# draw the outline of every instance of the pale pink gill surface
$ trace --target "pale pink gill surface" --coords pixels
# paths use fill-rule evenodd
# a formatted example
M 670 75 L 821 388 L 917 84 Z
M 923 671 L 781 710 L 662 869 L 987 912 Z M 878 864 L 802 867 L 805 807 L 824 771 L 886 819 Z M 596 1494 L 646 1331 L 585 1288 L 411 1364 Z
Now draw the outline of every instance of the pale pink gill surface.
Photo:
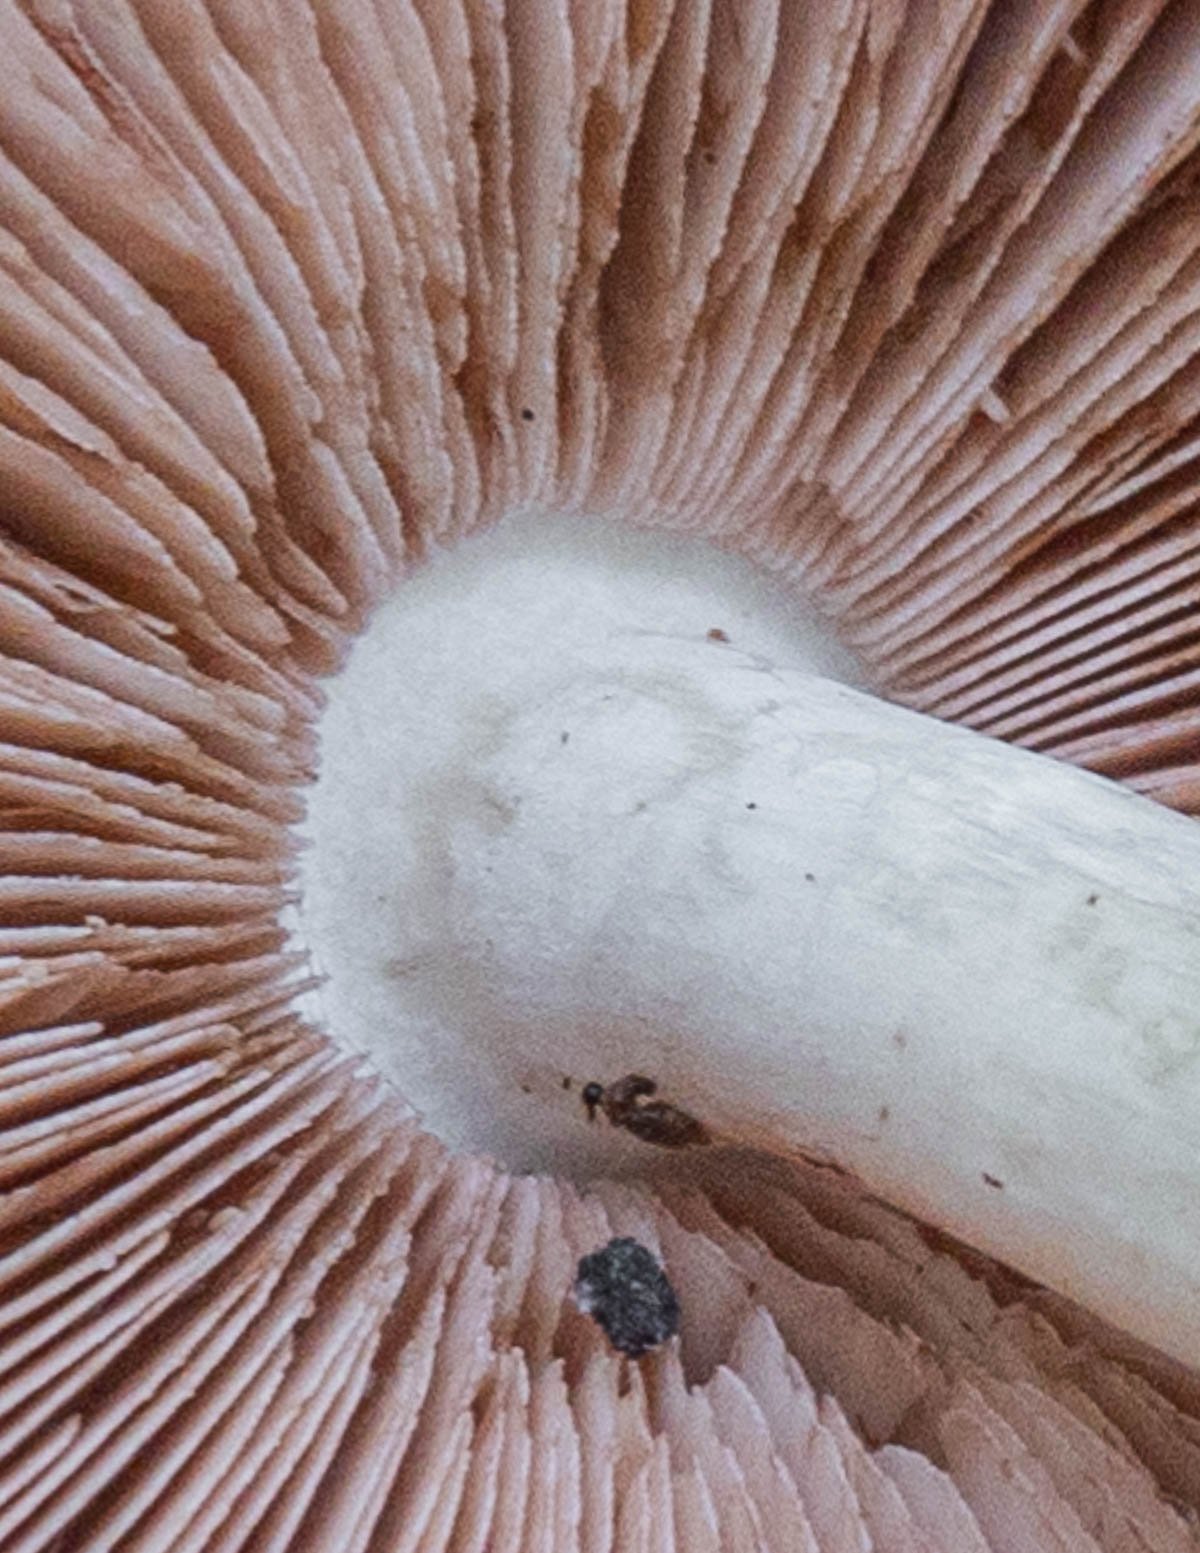
M 520 508 L 626 516 L 713 539 L 808 587 L 885 694 L 1116 777 L 1185 812 L 1200 812 L 1196 509 L 1200 467 L 1200 10 L 1190 1 L 570 0 L 3 0 L 0 8 L 0 1152 L 0 1550 L 393 1553 L 640 1550 L 961 1553 L 1196 1548 L 1200 1485 L 1200 1383 L 1070 1306 L 942 1243 L 829 1175 L 746 1159 L 661 1190 L 511 1177 L 422 1135 L 380 1081 L 292 1011 L 306 971 L 282 950 L 320 687 L 376 604 L 426 552 Z M 566 1298 L 577 1258 L 613 1235 L 633 1235 L 664 1257 L 684 1308 L 682 1341 L 633 1365 Z

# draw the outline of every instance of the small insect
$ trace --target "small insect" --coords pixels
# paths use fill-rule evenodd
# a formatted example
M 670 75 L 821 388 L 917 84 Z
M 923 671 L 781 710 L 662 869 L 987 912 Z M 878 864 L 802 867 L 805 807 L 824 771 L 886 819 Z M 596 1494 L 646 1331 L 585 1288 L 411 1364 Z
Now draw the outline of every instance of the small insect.
M 654 1253 L 631 1237 L 612 1239 L 606 1246 L 580 1259 L 572 1294 L 579 1309 L 593 1317 L 606 1334 L 615 1349 L 635 1359 L 677 1334 L 681 1320 L 678 1298 Z
M 706 1128 L 694 1117 L 680 1108 L 662 1100 L 651 1100 L 657 1089 L 656 1081 L 641 1075 L 631 1074 L 606 1087 L 592 1080 L 582 1089 L 582 1100 L 594 1122 L 597 1110 L 602 1110 L 612 1125 L 624 1128 L 643 1141 L 669 1148 L 677 1148 L 710 1143 L 712 1139 Z

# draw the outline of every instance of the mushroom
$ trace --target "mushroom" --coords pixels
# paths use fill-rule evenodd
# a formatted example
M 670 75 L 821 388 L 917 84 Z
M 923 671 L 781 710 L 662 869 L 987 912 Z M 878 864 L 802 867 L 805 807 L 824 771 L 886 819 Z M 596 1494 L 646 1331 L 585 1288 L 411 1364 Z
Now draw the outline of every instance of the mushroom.
M 69 1550 L 891 1549 L 1192 1548 L 1200 1503 L 1194 1228 L 1195 830 L 1200 798 L 1193 633 L 1200 11 L 1187 0 L 945 0 L 937 6 L 779 0 L 203 0 L 11 0 L 0 5 L 0 848 L 0 1551 Z M 645 1246 L 679 1298 L 680 1333 L 637 1360 L 619 1355 L 570 1296 L 580 1259 L 617 1239 Z M 577 516 L 566 557 L 537 559 L 541 604 L 584 566 L 597 616 L 517 646 L 507 700 L 488 699 L 514 575 L 476 532 L 502 518 L 526 557 L 557 514 Z M 580 1088 L 638 1072 L 714 1139 L 674 1153 L 586 1119 Z M 665 620 L 644 579 L 683 569 L 689 541 L 736 552 L 788 588 L 799 638 L 748 604 L 744 575 L 696 562 Z M 401 1007 L 397 1026 L 443 1040 L 424 1065 L 361 1028 L 384 977 Z M 448 734 L 421 782 L 389 785 L 417 699 Z M 409 868 L 409 928 L 361 887 L 370 869 Z M 411 631 L 427 558 L 435 632 Z M 626 523 L 677 531 L 644 551 Z

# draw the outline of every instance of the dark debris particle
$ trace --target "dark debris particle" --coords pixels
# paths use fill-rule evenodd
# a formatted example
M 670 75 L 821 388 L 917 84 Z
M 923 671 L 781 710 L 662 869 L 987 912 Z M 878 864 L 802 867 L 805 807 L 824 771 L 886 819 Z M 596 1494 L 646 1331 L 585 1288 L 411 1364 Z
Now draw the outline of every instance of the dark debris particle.
M 1093 907 L 1098 904 L 1100 898 L 1098 894 L 1094 893 L 1088 896 L 1087 899 L 1086 904 Z
M 603 1248 L 580 1259 L 573 1294 L 576 1305 L 598 1323 L 615 1349 L 632 1358 L 638 1358 L 679 1332 L 680 1310 L 677 1297 L 654 1253 L 631 1237 L 615 1238 Z
M 707 632 L 707 638 L 712 641 L 722 643 L 729 643 L 730 639 L 728 635 L 722 628 L 716 627 L 712 627 Z
M 987 1172 L 982 1172 L 982 1179 L 990 1188 L 1003 1190 L 1003 1182 L 999 1179 Z
M 534 411 L 528 407 L 521 408 L 521 417 L 526 423 L 534 421 L 535 417 Z

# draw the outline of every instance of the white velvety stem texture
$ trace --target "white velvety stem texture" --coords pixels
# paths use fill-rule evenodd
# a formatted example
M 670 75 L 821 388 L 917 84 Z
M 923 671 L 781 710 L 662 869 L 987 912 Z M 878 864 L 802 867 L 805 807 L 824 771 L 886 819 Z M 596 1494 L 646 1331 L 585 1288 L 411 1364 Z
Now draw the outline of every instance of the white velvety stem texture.
M 540 663 L 535 685 L 488 697 L 419 793 L 421 894 L 408 907 L 422 918 L 436 963 L 394 964 L 396 983 L 418 984 L 442 1035 L 445 1069 L 479 1068 L 478 1106 L 514 1086 L 530 1097 L 529 1131 L 567 1129 L 612 1152 L 617 1164 L 648 1147 L 582 1115 L 577 1085 L 639 1071 L 716 1132 L 773 1150 L 815 1153 L 857 1173 L 879 1193 L 1194 1365 L 1200 1352 L 1200 833 L 1193 824 L 1100 778 L 904 710 L 705 633 L 617 630 Z M 347 979 L 338 975 L 331 842 L 319 837 L 310 889 L 316 953 L 333 972 L 327 1016 L 337 1030 Z M 338 841 L 342 878 L 380 852 L 380 828 L 346 821 Z M 345 940 L 371 943 L 370 905 L 345 909 Z M 390 916 L 372 953 L 384 956 Z
M 513 711 L 473 776 L 481 802 L 474 818 L 461 810 L 444 834 L 457 900 L 480 934 L 477 972 L 494 978 L 494 993 L 537 1025 L 605 1041 L 604 1078 L 636 1068 L 712 1127 L 768 1148 L 815 1151 L 858 1173 L 884 1196 L 1073 1297 L 1192 1364 L 1200 1353 L 1200 840 L 1194 824 L 1100 779 L 724 646 L 647 636 L 562 679 L 538 705 Z
M 553 698 L 564 676 L 587 675 L 630 644 L 674 635 L 719 649 L 721 636 L 763 656 L 844 680 L 858 670 L 801 598 L 744 561 L 694 539 L 533 513 L 436 556 L 377 611 L 341 674 L 329 682 L 321 730 L 320 777 L 310 797 L 297 937 L 328 979 L 312 1002 L 311 1015 L 344 1045 L 365 1051 L 445 1141 L 466 1150 L 492 1152 L 512 1168 L 586 1176 L 644 1170 L 657 1153 L 605 1125 L 588 1127 L 579 1088 L 611 1068 L 609 1056 L 596 1048 L 596 1030 L 537 1023 L 534 1009 L 513 1002 L 489 961 L 489 930 L 477 916 L 484 903 L 462 887 L 448 849 L 455 826 L 501 825 L 505 807 L 479 779 L 513 720 Z M 498 878 L 486 908 L 506 915 L 523 909 Z M 551 757 L 570 748 L 553 728 Z

